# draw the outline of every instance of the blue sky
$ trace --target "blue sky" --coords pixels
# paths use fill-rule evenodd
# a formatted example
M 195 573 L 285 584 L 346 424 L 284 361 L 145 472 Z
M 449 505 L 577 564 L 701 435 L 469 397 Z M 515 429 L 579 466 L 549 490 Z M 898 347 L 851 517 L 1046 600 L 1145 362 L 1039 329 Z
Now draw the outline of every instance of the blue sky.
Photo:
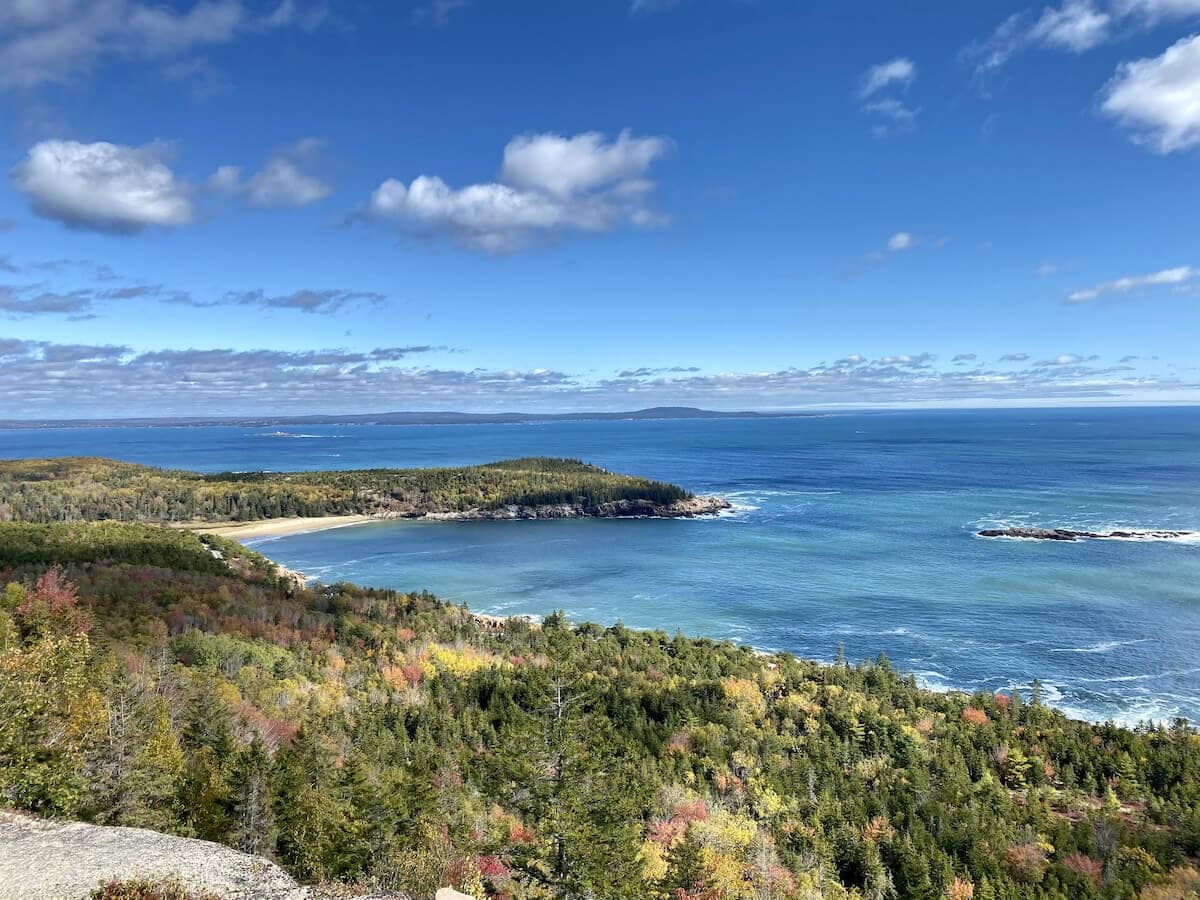
M 22 417 L 435 409 L 624 409 L 674 403 L 721 408 L 1190 402 L 1200 401 L 1200 260 L 1197 255 L 1200 148 L 1200 0 L 1067 0 L 1056 5 L 815 3 L 775 0 L 345 3 L 266 0 L 1 0 L 0 5 L 0 151 L 7 174 L 0 198 L 0 417 Z

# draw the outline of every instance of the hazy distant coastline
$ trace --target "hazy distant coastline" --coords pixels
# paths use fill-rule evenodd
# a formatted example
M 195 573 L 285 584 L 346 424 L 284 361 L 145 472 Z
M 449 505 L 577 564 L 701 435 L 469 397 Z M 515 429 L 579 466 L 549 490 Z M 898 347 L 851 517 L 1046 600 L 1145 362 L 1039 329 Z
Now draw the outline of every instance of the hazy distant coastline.
M 794 412 L 716 411 L 690 407 L 654 407 L 634 411 L 612 412 L 595 411 L 572 413 L 467 413 L 451 411 L 416 412 L 398 411 L 372 414 L 282 416 L 145 417 L 127 418 L 0 420 L 0 428 L 27 429 L 94 427 L 182 427 L 227 426 L 261 427 L 311 425 L 426 425 L 487 424 L 530 424 L 575 421 L 652 420 L 764 418 L 811 418 L 832 415 L 824 412 Z

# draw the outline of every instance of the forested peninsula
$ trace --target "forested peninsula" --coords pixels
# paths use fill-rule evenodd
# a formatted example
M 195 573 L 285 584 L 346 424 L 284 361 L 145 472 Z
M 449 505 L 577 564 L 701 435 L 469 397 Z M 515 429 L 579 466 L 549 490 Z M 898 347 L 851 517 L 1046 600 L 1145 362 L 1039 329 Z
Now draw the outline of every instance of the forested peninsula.
M 103 520 L 157 523 L 232 523 L 284 518 L 362 515 L 381 518 L 505 519 L 645 516 L 650 517 L 688 517 L 717 513 L 731 504 L 721 498 L 698 497 L 675 485 L 610 472 L 577 460 L 538 457 L 509 460 L 469 467 L 292 472 L 231 472 L 210 474 L 164 469 L 90 456 L 0 461 L 0 520 L 44 523 Z
M 519 619 L 491 622 L 430 596 L 338 584 L 298 586 L 265 558 L 221 537 L 141 524 L 109 523 L 0 524 L 0 805 L 43 815 L 205 838 L 274 860 L 304 882 L 393 890 L 418 900 L 449 884 L 476 898 L 655 900 L 885 900 L 1015 900 L 1083 898 L 1182 900 L 1200 890 L 1200 736 L 1183 722 L 1132 729 L 1067 720 L 1032 693 L 931 693 L 887 662 L 825 665 L 722 642 L 548 618 L 539 626 Z

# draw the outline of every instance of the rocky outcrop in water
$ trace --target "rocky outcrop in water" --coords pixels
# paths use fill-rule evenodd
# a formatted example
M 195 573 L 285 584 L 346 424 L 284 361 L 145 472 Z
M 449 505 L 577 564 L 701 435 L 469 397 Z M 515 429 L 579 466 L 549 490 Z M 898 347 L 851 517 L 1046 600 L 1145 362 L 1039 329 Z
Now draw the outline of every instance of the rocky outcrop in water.
M 1156 530 L 1117 530 L 1105 532 L 1098 532 L 1057 528 L 1010 527 L 1007 528 L 984 529 L 977 532 L 978 536 L 992 538 L 1018 538 L 1067 542 L 1091 539 L 1169 540 L 1193 536 L 1198 533 L 1186 531 Z

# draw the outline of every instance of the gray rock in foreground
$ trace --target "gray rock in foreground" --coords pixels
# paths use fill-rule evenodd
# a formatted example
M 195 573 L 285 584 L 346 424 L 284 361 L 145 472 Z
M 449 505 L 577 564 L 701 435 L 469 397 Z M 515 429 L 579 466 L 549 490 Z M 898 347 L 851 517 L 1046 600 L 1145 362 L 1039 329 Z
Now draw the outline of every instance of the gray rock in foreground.
M 191 888 L 241 900 L 319 900 L 327 895 L 317 889 L 300 885 L 274 863 L 211 842 L 172 836 L 144 829 L 41 820 L 10 812 L 0 812 L 0 900 L 81 900 L 102 883 L 115 879 L 177 879 Z M 383 896 L 404 900 L 400 895 L 392 894 Z

